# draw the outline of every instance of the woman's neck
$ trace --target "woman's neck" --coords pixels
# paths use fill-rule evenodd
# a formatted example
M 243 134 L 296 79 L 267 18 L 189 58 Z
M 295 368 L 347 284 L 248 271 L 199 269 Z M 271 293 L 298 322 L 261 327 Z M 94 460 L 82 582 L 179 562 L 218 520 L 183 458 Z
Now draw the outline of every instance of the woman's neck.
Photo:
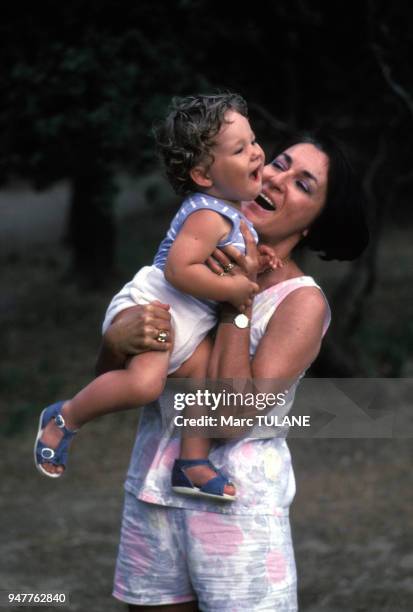
M 274 269 L 269 268 L 259 275 L 257 281 L 262 291 L 273 285 L 283 281 L 298 277 L 303 275 L 303 271 L 298 266 L 291 258 L 294 249 L 300 240 L 301 235 L 297 233 L 272 243 L 264 239 L 261 243 L 270 248 L 276 258 L 281 262 L 281 266 Z

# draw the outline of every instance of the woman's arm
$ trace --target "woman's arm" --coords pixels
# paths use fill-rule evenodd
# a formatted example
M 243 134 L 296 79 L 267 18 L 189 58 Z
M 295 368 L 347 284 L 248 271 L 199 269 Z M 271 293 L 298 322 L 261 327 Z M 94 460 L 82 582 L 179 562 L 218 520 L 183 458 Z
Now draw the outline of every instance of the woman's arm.
M 227 304 L 223 309 L 210 361 L 208 376 L 217 379 L 269 380 L 279 381 L 281 391 L 287 382 L 293 382 L 314 360 L 320 349 L 323 332 L 323 325 L 327 310 L 327 305 L 321 292 L 316 287 L 302 287 L 291 292 L 281 303 L 272 316 L 251 362 L 249 355 L 250 329 L 239 329 L 233 322 L 236 312 Z M 243 224 L 242 231 L 246 245 L 246 256 L 236 255 L 237 263 L 251 278 L 255 278 L 259 262 L 259 252 L 247 227 Z M 250 319 L 251 308 L 247 311 Z
M 254 378 L 290 379 L 294 379 L 307 369 L 317 356 L 320 350 L 323 333 L 323 326 L 328 308 L 324 297 L 316 287 L 302 287 L 291 292 L 280 304 L 269 322 L 267 329 L 259 345 L 252 363 L 252 374 Z
M 304 287 L 293 291 L 282 301 L 271 318 L 264 335 L 252 360 L 249 359 L 249 329 L 238 329 L 230 320 L 235 312 L 224 311 L 224 320 L 219 324 L 209 366 L 209 376 L 213 378 L 228 379 L 260 380 L 269 379 L 280 383 L 280 390 L 284 389 L 286 381 L 293 381 L 312 363 L 320 349 L 327 306 L 324 298 L 317 288 Z
M 240 394 L 285 394 L 316 357 L 320 348 L 323 332 L 323 325 L 327 310 L 326 302 L 320 291 L 314 287 L 302 287 L 291 292 L 281 303 L 271 317 L 254 357 L 250 361 L 250 328 L 240 329 L 232 322 L 236 312 L 226 309 L 219 324 L 209 363 L 208 378 L 222 381 L 225 388 L 229 386 L 230 393 Z M 258 410 L 249 402 L 239 405 L 237 400 L 233 405 L 224 405 L 219 409 L 222 416 L 234 416 L 241 417 L 241 426 L 221 427 L 221 438 L 236 438 L 248 434 Z M 267 408 L 271 410 L 272 403 Z
M 251 365 L 249 360 L 250 328 L 243 329 L 237 328 L 233 321 L 238 312 L 234 308 L 229 305 L 224 305 L 222 309 L 221 315 L 217 329 L 208 369 L 208 378 L 215 379 L 248 379 L 252 378 Z M 250 306 L 245 313 L 250 320 L 252 310 Z

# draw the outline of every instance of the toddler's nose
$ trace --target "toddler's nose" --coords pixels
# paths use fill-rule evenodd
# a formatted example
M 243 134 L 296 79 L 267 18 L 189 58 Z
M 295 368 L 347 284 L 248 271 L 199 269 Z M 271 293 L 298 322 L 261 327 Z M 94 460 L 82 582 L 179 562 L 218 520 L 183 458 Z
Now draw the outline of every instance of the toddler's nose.
M 252 151 L 252 156 L 254 160 L 254 161 L 260 159 L 264 162 L 265 156 L 264 152 L 260 145 L 257 143 L 254 144 Z

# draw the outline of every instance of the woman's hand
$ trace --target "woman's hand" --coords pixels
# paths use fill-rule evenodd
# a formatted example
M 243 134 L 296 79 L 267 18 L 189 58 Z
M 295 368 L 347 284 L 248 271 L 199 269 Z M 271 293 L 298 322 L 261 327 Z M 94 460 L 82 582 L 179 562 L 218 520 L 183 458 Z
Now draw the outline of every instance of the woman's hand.
M 247 276 L 250 280 L 256 282 L 257 274 L 269 268 L 273 268 L 277 266 L 277 260 L 271 248 L 264 245 L 256 245 L 255 241 L 250 231 L 244 221 L 241 221 L 240 228 L 245 241 L 246 249 L 245 255 L 242 255 L 238 249 L 231 245 L 219 249 L 215 249 L 211 256 L 207 259 L 206 264 L 213 272 L 217 274 L 228 273 L 234 275 L 242 273 Z
M 110 345 L 117 354 L 122 354 L 126 356 L 135 355 L 151 350 L 166 351 L 171 349 L 171 317 L 169 311 L 169 305 L 156 301 L 146 305 L 137 305 L 124 310 L 117 315 L 105 334 L 105 339 L 108 345 Z
M 172 350 L 172 340 L 171 317 L 169 311 L 169 305 L 155 301 L 146 305 L 137 305 L 123 310 L 116 316 L 104 335 L 101 343 L 95 368 L 96 376 L 110 371 L 124 368 L 129 357 L 151 350 L 163 351 Z

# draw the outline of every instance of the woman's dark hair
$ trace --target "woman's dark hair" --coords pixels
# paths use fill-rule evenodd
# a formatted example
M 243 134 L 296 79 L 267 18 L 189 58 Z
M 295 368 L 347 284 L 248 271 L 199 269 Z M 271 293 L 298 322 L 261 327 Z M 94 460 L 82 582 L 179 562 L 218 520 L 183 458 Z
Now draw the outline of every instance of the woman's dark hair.
M 191 192 L 198 189 L 191 179 L 190 172 L 198 163 L 212 164 L 214 159 L 211 150 L 214 140 L 225 121 L 225 115 L 228 110 L 233 110 L 246 117 L 248 112 L 246 101 L 241 96 L 231 93 L 222 93 L 213 95 L 199 95 L 173 99 L 165 119 L 154 126 L 153 130 L 159 155 L 165 168 L 168 179 L 175 192 L 180 195 L 186 195 Z
M 300 242 L 300 246 L 305 247 L 317 252 L 321 259 L 347 261 L 353 260 L 360 256 L 368 244 L 369 236 L 365 212 L 366 206 L 365 198 L 361 183 L 341 147 L 334 138 L 320 129 L 313 132 L 307 132 L 290 137 L 283 145 L 282 150 L 300 143 L 309 143 L 326 154 L 329 160 L 326 200 L 324 207 L 309 229 L 308 235 Z

